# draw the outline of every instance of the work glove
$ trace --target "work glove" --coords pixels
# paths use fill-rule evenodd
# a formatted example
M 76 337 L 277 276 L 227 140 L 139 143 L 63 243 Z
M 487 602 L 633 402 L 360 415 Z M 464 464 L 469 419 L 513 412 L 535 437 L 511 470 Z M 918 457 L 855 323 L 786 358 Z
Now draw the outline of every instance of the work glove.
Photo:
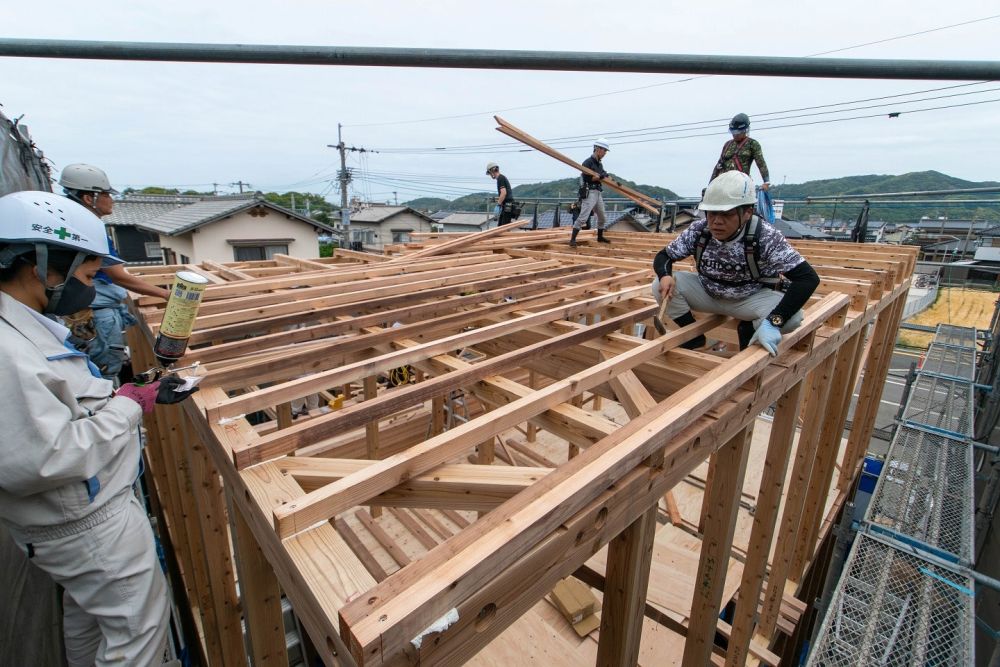
M 765 319 L 757 329 L 748 343 L 752 344 L 755 342 L 759 344 L 773 356 L 777 356 L 777 348 L 781 340 L 781 333 L 779 329 Z
M 499 215 L 501 211 L 501 207 L 499 204 L 494 206 L 493 213 L 494 216 L 499 216 Z
M 146 384 L 128 383 L 121 386 L 116 395 L 128 398 L 139 404 L 145 414 L 152 413 L 155 404 L 171 404 L 180 402 L 198 390 L 197 386 L 189 390 L 183 391 L 176 391 L 177 387 L 183 384 L 183 380 L 175 375 L 170 375 L 151 383 Z

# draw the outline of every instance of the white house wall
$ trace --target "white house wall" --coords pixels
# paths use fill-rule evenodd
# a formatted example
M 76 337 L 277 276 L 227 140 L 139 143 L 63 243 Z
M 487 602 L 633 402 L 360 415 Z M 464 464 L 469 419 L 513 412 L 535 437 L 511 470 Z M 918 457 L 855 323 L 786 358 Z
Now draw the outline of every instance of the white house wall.
M 183 240 L 191 252 L 184 252 L 195 264 L 203 261 L 230 262 L 235 260 L 234 247 L 229 241 L 273 241 L 279 239 L 292 239 L 288 244 L 288 254 L 293 257 L 314 258 L 319 256 L 319 245 L 315 227 L 275 211 L 269 211 L 265 217 L 252 217 L 246 211 L 201 227 L 190 233 L 176 237 L 161 237 L 161 244 L 171 245 Z

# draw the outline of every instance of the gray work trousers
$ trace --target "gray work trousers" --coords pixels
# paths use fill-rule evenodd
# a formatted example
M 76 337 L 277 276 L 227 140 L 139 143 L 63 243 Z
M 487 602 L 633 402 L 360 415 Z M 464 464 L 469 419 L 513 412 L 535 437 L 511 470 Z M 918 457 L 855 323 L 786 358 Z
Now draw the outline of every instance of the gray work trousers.
M 676 283 L 673 295 L 666 309 L 667 314 L 671 319 L 675 319 L 690 311 L 696 311 L 729 316 L 741 321 L 752 321 L 755 330 L 782 299 L 783 293 L 764 287 L 749 296 L 739 299 L 727 299 L 714 297 L 707 293 L 697 273 L 681 271 L 673 274 Z M 798 327 L 804 318 L 801 309 L 786 322 L 781 331 L 786 333 Z M 660 303 L 659 278 L 654 278 L 651 288 L 654 298 Z
M 15 535 L 21 549 L 26 550 L 25 542 L 32 542 L 33 553 L 31 561 L 64 588 L 64 634 L 67 661 L 70 667 L 121 665 L 162 665 L 169 619 L 166 582 L 156 553 L 151 526 L 141 505 L 129 489 L 108 502 L 106 519 L 81 531 L 40 541 L 25 540 Z
M 597 220 L 597 229 L 604 229 L 606 218 L 606 213 L 601 190 L 597 189 L 589 189 L 587 197 L 582 201 L 579 215 L 574 224 L 574 229 L 581 229 L 588 219 L 592 212 L 596 214 Z

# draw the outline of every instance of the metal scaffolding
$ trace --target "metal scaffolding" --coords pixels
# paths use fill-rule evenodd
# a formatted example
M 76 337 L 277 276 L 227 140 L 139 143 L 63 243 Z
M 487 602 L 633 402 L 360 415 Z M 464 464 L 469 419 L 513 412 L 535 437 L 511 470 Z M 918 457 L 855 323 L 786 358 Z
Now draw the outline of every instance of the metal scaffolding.
M 974 478 L 972 437 L 976 334 L 975 329 L 940 324 L 904 408 L 903 418 L 888 451 L 886 464 L 876 487 L 861 530 L 853 546 L 809 658 L 809 665 L 973 665 L 974 627 L 974 581 L 962 566 L 972 564 L 974 547 Z

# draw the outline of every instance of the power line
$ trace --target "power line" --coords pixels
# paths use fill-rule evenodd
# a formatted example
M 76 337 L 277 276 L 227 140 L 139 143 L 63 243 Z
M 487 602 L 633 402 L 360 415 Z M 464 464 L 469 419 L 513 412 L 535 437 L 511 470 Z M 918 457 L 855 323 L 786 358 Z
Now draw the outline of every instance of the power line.
M 465 118 L 538 108 L 639 91 L 687 82 L 698 79 L 709 78 L 714 75 L 697 75 L 664 82 L 588 95 L 551 101 L 492 110 L 418 119 L 365 123 L 345 125 L 345 127 L 368 127 L 424 123 Z M 816 57 L 899 40 L 992 20 L 1000 18 L 1000 14 L 985 17 L 877 40 L 810 54 L 804 57 Z
M 756 132 L 786 128 L 817 125 L 847 121 L 886 117 L 886 113 L 879 113 L 804 122 L 784 124 L 755 128 Z M 448 154 L 455 155 L 497 154 L 525 152 L 521 149 L 514 150 L 504 149 L 455 151 L 444 152 L 439 149 L 416 149 L 404 154 L 417 155 L 435 154 L 440 155 Z M 906 110 L 892 113 L 893 117 L 908 114 L 939 110 L 958 108 L 998 102 L 1000 98 L 987 100 Z M 652 138 L 648 139 L 637 139 L 629 141 L 617 141 L 615 145 L 624 145 L 668 141 L 719 135 L 717 131 L 707 132 L 677 136 Z M 576 142 L 554 146 L 562 149 L 585 148 L 591 146 L 590 142 Z
M 938 99 L 974 95 L 996 91 L 1000 88 L 989 88 L 945 95 L 925 97 L 889 103 L 796 115 L 786 115 L 794 112 L 889 99 L 982 84 L 987 82 L 977 82 L 973 84 L 964 84 L 857 100 L 753 114 L 757 118 L 764 116 L 781 116 L 777 118 L 763 119 L 765 123 L 780 120 L 848 112 L 888 106 L 895 104 L 910 104 Z M 622 138 L 688 131 L 713 127 L 718 123 L 728 119 L 709 119 L 627 130 L 596 132 L 583 135 L 574 135 L 542 139 L 557 148 L 565 142 L 591 141 L 593 136 L 614 136 Z M 494 150 L 515 147 L 522 150 L 517 142 L 504 142 L 500 143 L 437 147 L 394 148 L 382 149 L 382 152 L 399 154 L 415 152 L 466 151 Z M 714 132 L 711 134 L 724 134 L 721 132 Z

